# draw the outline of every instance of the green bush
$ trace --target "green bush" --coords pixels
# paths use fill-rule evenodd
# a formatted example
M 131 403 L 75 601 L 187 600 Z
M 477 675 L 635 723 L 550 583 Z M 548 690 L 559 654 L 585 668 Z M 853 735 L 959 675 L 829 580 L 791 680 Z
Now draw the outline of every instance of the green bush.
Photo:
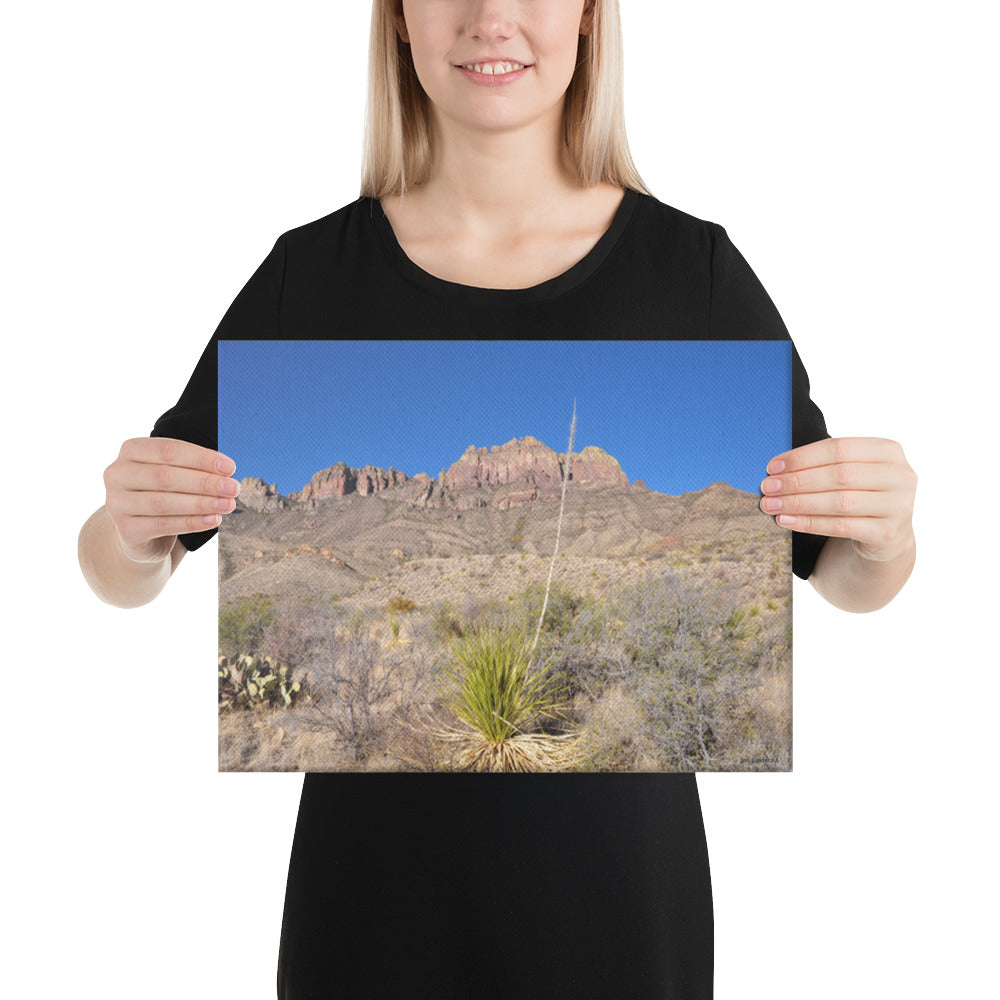
M 232 602 L 219 609 L 219 655 L 233 657 L 243 654 L 257 654 L 265 633 L 274 622 L 276 617 L 276 610 L 273 602 L 259 596 L 253 596 L 236 602 Z
M 553 581 L 550 588 L 548 601 L 542 626 L 542 632 L 560 636 L 566 634 L 571 627 L 576 616 L 588 601 L 587 597 L 574 591 L 567 585 L 559 581 Z M 533 633 L 537 625 L 545 595 L 545 585 L 540 583 L 533 583 L 526 588 L 514 599 L 525 628 L 530 628 Z

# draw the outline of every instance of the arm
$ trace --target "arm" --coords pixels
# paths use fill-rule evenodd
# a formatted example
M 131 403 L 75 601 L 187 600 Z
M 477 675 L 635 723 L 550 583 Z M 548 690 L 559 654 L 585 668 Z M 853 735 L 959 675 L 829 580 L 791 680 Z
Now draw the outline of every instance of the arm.
M 905 550 L 891 561 L 876 561 L 861 557 L 848 538 L 831 538 L 825 543 L 809 580 L 818 593 L 831 604 L 842 610 L 858 613 L 869 612 L 882 608 L 896 596 L 908 579 L 915 563 L 916 544 L 911 532 L 910 542 Z
M 161 591 L 187 551 L 175 535 L 172 546 L 164 553 L 145 559 L 133 559 L 125 553 L 118 533 L 106 508 L 102 505 L 84 524 L 78 539 L 78 558 L 85 579 L 96 595 L 104 602 L 122 608 L 139 607 L 152 601 Z
M 898 442 L 877 438 L 830 438 L 797 448 L 773 458 L 766 468 L 770 475 L 761 483 L 761 509 L 776 516 L 777 524 L 799 532 L 828 536 L 809 579 L 818 593 L 834 606 L 850 612 L 861 613 L 880 609 L 890 602 L 907 582 L 915 562 L 916 544 L 911 520 L 917 479 Z

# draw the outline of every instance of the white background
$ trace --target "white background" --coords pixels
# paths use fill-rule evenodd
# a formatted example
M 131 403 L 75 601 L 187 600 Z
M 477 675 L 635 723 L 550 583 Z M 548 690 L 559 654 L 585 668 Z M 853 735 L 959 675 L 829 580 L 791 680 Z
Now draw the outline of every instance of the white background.
M 3 232 L 7 545 L 4 754 L 8 775 L 3 905 L 16 918 L 0 989 L 18 998 L 74 995 L 99 986 L 102 997 L 272 997 L 286 872 L 302 777 L 290 774 L 218 774 L 214 662 L 216 542 L 189 558 L 153 605 L 127 612 L 104 605 L 86 587 L 75 560 L 78 528 L 104 500 L 101 474 L 125 438 L 142 435 L 176 398 L 226 308 L 281 232 L 331 212 L 357 197 L 370 5 L 362 2 L 196 2 L 146 3 L 26 4 L 6 16 Z M 829 6 L 778 0 L 681 4 L 625 0 L 626 94 L 630 146 L 643 178 L 660 200 L 725 226 L 772 296 L 796 342 L 832 434 L 895 437 L 918 473 L 918 569 L 900 596 L 882 612 L 852 617 L 795 581 L 794 773 L 699 777 L 714 878 L 717 998 L 980 997 L 996 987 L 986 956 L 995 937 L 994 713 L 996 704 L 995 465 L 986 423 L 996 332 L 995 98 L 986 4 L 849 0 Z

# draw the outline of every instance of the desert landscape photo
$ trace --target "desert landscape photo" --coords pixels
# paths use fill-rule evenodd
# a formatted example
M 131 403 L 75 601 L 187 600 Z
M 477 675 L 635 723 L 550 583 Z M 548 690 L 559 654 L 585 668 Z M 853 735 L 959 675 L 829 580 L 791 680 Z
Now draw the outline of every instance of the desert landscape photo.
M 447 342 L 241 342 L 220 343 L 220 449 L 236 460 L 241 494 L 219 531 L 219 769 L 225 771 L 636 771 L 790 770 L 792 749 L 791 536 L 759 510 L 757 487 L 769 458 L 790 446 L 790 404 L 770 412 L 755 401 L 760 382 L 790 381 L 789 353 L 784 342 Z

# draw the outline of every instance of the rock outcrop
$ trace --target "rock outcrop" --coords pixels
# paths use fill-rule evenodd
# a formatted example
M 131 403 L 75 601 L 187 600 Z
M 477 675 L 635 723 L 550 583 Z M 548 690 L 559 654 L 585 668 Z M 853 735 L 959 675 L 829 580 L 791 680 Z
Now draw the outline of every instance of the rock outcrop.
M 535 438 L 527 436 L 491 448 L 469 446 L 463 455 L 435 480 L 425 473 L 410 476 L 391 467 L 387 470 L 369 464 L 357 469 L 342 462 L 316 472 L 302 490 L 281 497 L 274 485 L 257 478 L 242 480 L 240 500 L 249 510 L 269 512 L 299 504 L 312 508 L 326 500 L 355 494 L 368 496 L 394 489 L 393 496 L 407 503 L 427 508 L 449 506 L 466 509 L 493 505 L 503 509 L 552 498 L 560 493 L 566 457 Z M 629 487 L 629 480 L 616 459 L 598 447 L 588 446 L 572 456 L 570 481 L 600 486 Z M 481 490 L 495 490 L 484 496 Z
M 403 485 L 411 481 L 408 475 L 392 468 L 385 470 L 369 464 L 359 469 L 352 468 L 341 461 L 332 466 L 315 473 L 308 484 L 299 492 L 290 494 L 290 499 L 306 503 L 312 506 L 316 501 L 332 497 L 341 497 L 354 493 L 366 496 L 397 486 Z
M 562 470 L 558 454 L 538 440 L 529 436 L 489 448 L 469 446 L 460 458 L 445 472 L 441 485 L 453 491 L 504 485 L 514 482 L 543 486 L 561 482 Z
M 587 446 L 579 453 L 572 456 L 570 482 L 584 482 L 610 486 L 628 486 L 630 481 L 615 458 L 596 446 Z
M 546 495 L 561 486 L 566 456 L 558 453 L 533 437 L 528 436 L 486 449 L 472 446 L 440 477 L 441 485 L 451 491 L 500 486 L 516 483 L 539 488 L 538 496 Z M 579 453 L 573 454 L 569 480 L 578 483 L 583 482 L 607 486 L 628 486 L 628 479 L 615 458 L 596 446 L 587 446 Z
M 288 500 L 277 492 L 276 484 L 268 484 L 258 477 L 248 477 L 240 480 L 240 491 L 237 502 L 247 509 L 260 512 L 269 513 L 289 507 Z

